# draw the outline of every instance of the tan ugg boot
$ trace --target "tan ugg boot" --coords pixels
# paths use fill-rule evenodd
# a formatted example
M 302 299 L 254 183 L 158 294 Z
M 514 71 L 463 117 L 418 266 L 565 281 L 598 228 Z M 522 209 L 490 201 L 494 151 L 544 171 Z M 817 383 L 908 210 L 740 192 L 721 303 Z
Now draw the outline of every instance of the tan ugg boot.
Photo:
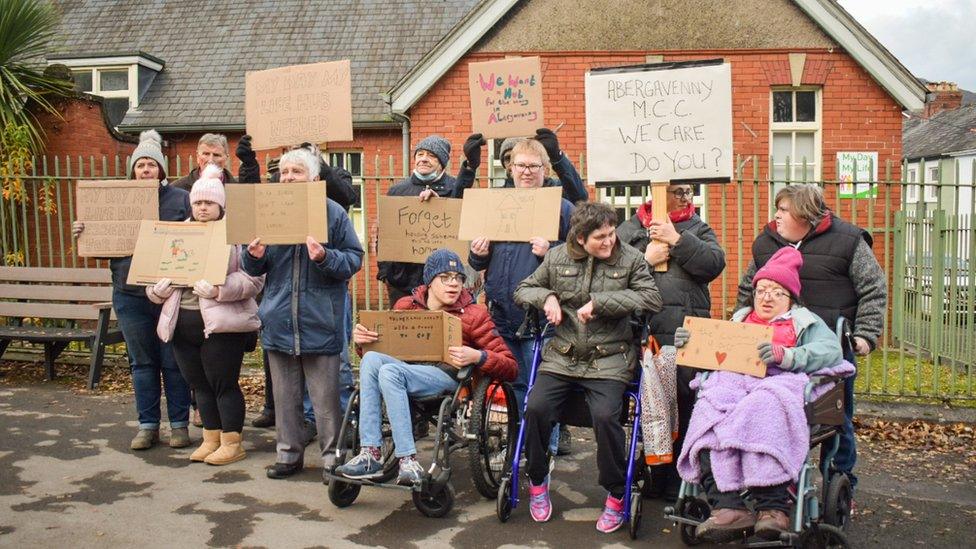
M 189 459 L 194 462 L 204 462 L 205 458 L 215 452 L 220 446 L 220 440 L 221 430 L 213 430 L 203 429 L 203 443 L 191 454 Z
M 217 450 L 206 457 L 204 461 L 211 465 L 226 465 L 244 459 L 246 455 L 241 443 L 241 433 L 235 432 L 220 432 L 220 446 Z

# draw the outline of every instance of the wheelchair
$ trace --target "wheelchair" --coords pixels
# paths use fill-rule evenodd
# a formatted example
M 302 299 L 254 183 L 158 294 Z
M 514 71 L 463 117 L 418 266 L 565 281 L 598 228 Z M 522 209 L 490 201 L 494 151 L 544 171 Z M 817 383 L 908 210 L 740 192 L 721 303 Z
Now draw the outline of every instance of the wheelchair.
M 398 459 L 394 455 L 392 432 L 385 412 L 382 426 L 383 444 L 381 450 L 383 467 L 382 476 L 369 480 L 351 479 L 335 474 L 335 468 L 345 463 L 360 452 L 358 414 L 360 393 L 358 387 L 352 394 L 344 412 L 336 452 L 336 462 L 329 474 L 328 497 L 334 505 L 341 508 L 352 505 L 365 485 L 410 491 L 416 508 L 425 516 L 436 518 L 446 516 L 453 508 L 455 493 L 451 480 L 451 455 L 464 448 L 474 484 L 480 494 L 489 499 L 495 498 L 501 482 L 502 473 L 513 443 L 518 421 L 518 416 L 513 389 L 507 382 L 497 382 L 485 376 L 476 375 L 472 365 L 458 371 L 459 384 L 456 389 L 436 395 L 409 399 L 415 440 L 433 426 L 433 447 L 431 464 L 422 480 L 412 486 L 401 486 L 390 482 L 398 474 Z
M 844 379 L 839 377 L 811 375 L 804 394 L 805 412 L 810 429 L 810 449 L 820 448 L 819 468 L 809 453 L 790 494 L 795 507 L 790 515 L 791 531 L 783 533 L 778 541 L 755 540 L 743 539 L 743 545 L 750 547 L 842 548 L 849 547 L 845 532 L 851 513 L 853 493 L 850 479 L 846 474 L 832 471 L 831 465 L 840 445 L 840 433 L 844 420 Z M 691 547 L 703 542 L 695 534 L 697 526 L 709 518 L 710 509 L 702 488 L 698 485 L 682 481 L 676 505 L 664 508 L 665 517 L 677 526 L 683 543 Z M 842 317 L 837 320 L 836 332 L 841 342 L 844 356 L 852 356 L 852 337 L 850 323 Z M 832 383 L 833 387 L 814 401 L 811 397 L 812 393 L 818 386 Z M 822 480 L 822 488 L 817 487 L 816 475 L 818 471 Z
M 643 493 L 648 475 L 643 453 L 642 432 L 639 421 L 641 410 L 641 366 L 638 362 L 635 368 L 635 379 L 629 384 L 624 394 L 625 401 L 620 420 L 624 428 L 628 450 L 627 474 L 624 496 L 624 521 L 628 523 L 630 539 L 637 539 L 641 522 Z M 525 435 L 525 423 L 521 421 L 513 449 L 501 480 L 496 499 L 496 515 L 501 523 L 507 522 L 520 501 L 519 495 L 520 463 Z M 533 363 L 529 373 L 528 388 L 520 409 L 523 415 L 541 363 L 544 337 L 549 325 L 540 327 L 537 310 L 529 309 L 519 333 L 531 330 L 533 338 Z M 593 427 L 583 392 L 579 389 L 569 397 L 559 418 L 560 424 L 581 427 Z M 646 325 L 643 318 L 635 318 L 633 322 L 634 331 L 639 341 L 643 341 Z

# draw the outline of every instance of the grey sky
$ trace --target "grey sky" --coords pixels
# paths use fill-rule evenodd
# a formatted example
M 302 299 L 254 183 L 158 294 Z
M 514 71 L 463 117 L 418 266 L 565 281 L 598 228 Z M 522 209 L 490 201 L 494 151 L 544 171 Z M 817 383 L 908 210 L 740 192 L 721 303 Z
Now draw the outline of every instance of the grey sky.
M 976 43 L 973 39 L 976 22 L 976 0 L 839 0 L 840 4 L 855 18 L 917 77 L 935 81 L 943 80 L 955 82 L 962 88 L 976 92 Z

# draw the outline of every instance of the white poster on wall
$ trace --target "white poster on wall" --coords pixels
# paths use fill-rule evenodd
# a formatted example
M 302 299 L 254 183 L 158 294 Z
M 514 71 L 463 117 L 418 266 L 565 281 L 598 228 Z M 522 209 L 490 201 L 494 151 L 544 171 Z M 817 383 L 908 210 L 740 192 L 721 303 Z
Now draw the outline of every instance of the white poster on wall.
M 837 179 L 841 182 L 839 192 L 841 198 L 865 198 L 877 196 L 877 185 L 871 184 L 878 181 L 878 152 L 837 152 Z
M 733 174 L 732 139 L 731 66 L 719 60 L 710 60 L 590 70 L 586 75 L 585 84 L 588 183 L 593 184 L 640 181 L 660 182 L 688 179 L 728 180 Z

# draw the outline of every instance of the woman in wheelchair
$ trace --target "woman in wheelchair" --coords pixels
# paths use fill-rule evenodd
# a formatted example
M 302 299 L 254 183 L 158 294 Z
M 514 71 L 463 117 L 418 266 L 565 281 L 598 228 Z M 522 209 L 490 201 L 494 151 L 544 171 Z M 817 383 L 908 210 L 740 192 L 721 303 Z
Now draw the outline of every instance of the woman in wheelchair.
M 394 455 L 399 459 L 398 485 L 412 485 L 420 481 L 424 472 L 417 459 L 408 397 L 432 396 L 455 389 L 458 384 L 455 374 L 462 366 L 475 365 L 481 373 L 501 381 L 513 381 L 517 374 L 517 365 L 510 351 L 497 332 L 486 307 L 475 303 L 469 291 L 463 287 L 465 277 L 461 260 L 453 251 L 440 249 L 433 252 L 426 261 L 423 273 L 424 284 L 414 289 L 412 295 L 401 298 L 394 305 L 394 310 L 442 310 L 461 318 L 463 345 L 450 348 L 451 363 L 437 365 L 409 364 L 392 356 L 370 351 L 364 355 L 360 363 L 360 404 L 359 425 L 361 454 L 336 469 L 336 474 L 352 479 L 371 479 L 383 475 L 381 456 L 382 432 L 382 403 L 385 403 L 395 447 Z M 375 342 L 382 336 L 357 323 L 353 331 L 353 340 L 358 345 Z
M 686 442 L 676 466 L 685 482 L 700 484 L 707 497 L 712 514 L 694 530 L 696 539 L 717 543 L 743 538 L 752 531 L 760 538 L 775 541 L 790 528 L 791 499 L 788 488 L 797 478 L 809 452 L 809 429 L 803 409 L 803 390 L 809 374 L 842 363 L 842 351 L 836 335 L 819 317 L 797 303 L 800 290 L 799 270 L 803 262 L 801 253 L 787 245 L 778 251 L 753 277 L 753 305 L 736 311 L 731 320 L 773 327 L 772 341 L 759 344 L 760 357 L 767 366 L 767 377 L 761 379 L 730 372 L 715 372 L 703 383 L 700 376 L 691 386 L 699 385 L 698 401 L 692 414 Z M 682 348 L 689 340 L 690 332 L 679 327 L 675 334 L 675 345 Z M 757 515 L 748 509 L 741 493 L 748 489 Z
M 578 387 L 584 391 L 596 435 L 599 482 L 609 493 L 596 529 L 611 533 L 623 524 L 623 497 L 627 480 L 625 433 L 620 421 L 626 386 L 633 378 L 638 350 L 633 341 L 629 320 L 636 311 L 654 312 L 661 309 L 662 300 L 642 254 L 629 246 L 621 245 L 615 235 L 616 213 L 608 204 L 584 203 L 572 215 L 566 244 L 549 250 L 538 269 L 519 284 L 514 295 L 516 303 L 542 309 L 550 323 L 556 326 L 555 335 L 544 349 L 538 376 L 529 394 L 524 420 L 531 517 L 538 522 L 547 521 L 553 512 L 549 496 L 549 457 L 547 453 L 551 432 L 571 391 Z

